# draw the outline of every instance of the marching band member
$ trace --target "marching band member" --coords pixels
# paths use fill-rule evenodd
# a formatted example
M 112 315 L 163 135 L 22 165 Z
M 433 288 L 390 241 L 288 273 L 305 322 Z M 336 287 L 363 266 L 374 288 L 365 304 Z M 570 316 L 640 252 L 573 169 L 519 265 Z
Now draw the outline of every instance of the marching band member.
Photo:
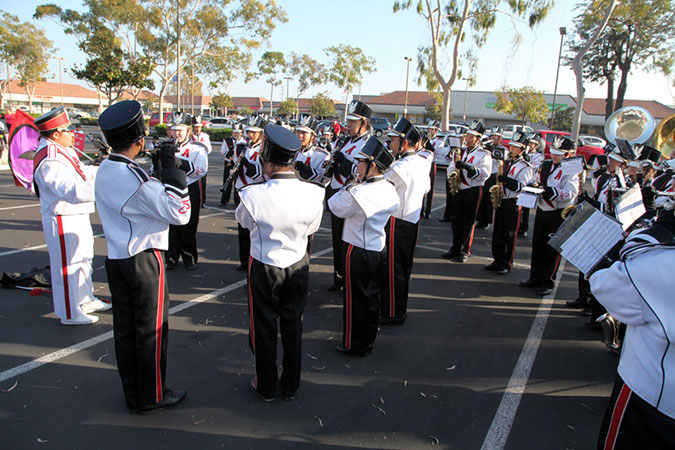
M 380 280 L 386 267 L 385 236 L 384 228 L 391 215 L 398 207 L 399 199 L 393 184 L 382 175 L 390 166 L 394 158 L 391 152 L 374 137 L 370 138 L 356 156 L 359 183 L 348 184 L 328 200 L 329 208 L 339 217 L 345 219 L 343 238 L 345 245 L 345 287 L 343 297 L 343 342 L 336 347 L 338 351 L 361 355 L 371 352 L 378 330 Z
M 168 248 L 169 225 L 186 225 L 190 219 L 190 197 L 186 183 L 186 172 L 176 167 L 176 146 L 166 142 L 153 156 L 155 178 L 151 177 L 132 160 L 143 148 L 146 131 L 140 103 L 128 100 L 113 104 L 100 115 L 98 122 L 107 142 L 113 148 L 109 158 L 102 162 L 96 181 L 96 200 L 107 243 L 108 253 L 105 266 L 112 298 L 115 353 L 127 407 L 130 412 L 146 413 L 174 405 L 185 397 L 185 391 L 167 389 L 166 382 L 169 298 L 162 252 Z
M 208 169 L 207 148 L 204 144 L 191 140 L 188 126 L 191 122 L 190 116 L 182 113 L 175 113 L 172 129 L 173 136 L 176 142 L 176 157 L 180 166 L 186 173 L 186 178 L 190 199 L 190 221 L 184 225 L 171 225 L 169 235 L 169 248 L 166 255 L 167 270 L 174 269 L 181 258 L 187 270 L 195 270 L 198 262 L 197 233 L 203 188 L 201 181 Z
M 192 117 L 192 132 L 191 139 L 197 142 L 203 143 L 207 150 L 207 165 L 208 163 L 208 156 L 212 151 L 212 147 L 209 135 L 202 131 L 203 124 L 202 123 L 201 115 L 196 115 Z M 202 196 L 201 207 L 204 207 L 205 203 L 206 195 L 207 177 L 207 173 L 201 178 L 202 190 Z
M 444 143 L 444 139 L 437 137 L 437 135 L 439 128 L 436 122 L 432 122 L 429 126 L 428 131 L 428 143 L 430 146 L 426 151 L 422 150 L 420 152 L 430 158 L 430 170 L 429 174 L 430 180 L 430 191 L 425 195 L 423 204 L 422 213 L 422 218 L 430 219 L 430 215 L 433 204 L 434 189 L 437 169 L 435 158 L 435 152 L 438 148 L 442 147 Z
M 77 152 L 72 147 L 74 139 L 66 109 L 60 106 L 41 116 L 34 121 L 41 138 L 34 160 L 34 187 L 41 204 L 42 225 L 49 254 L 54 310 L 63 325 L 82 325 L 98 322 L 98 317 L 88 313 L 109 310 L 111 306 L 94 297 L 92 280 L 93 238 L 89 215 L 95 211 L 94 183 L 98 167 L 81 165 Z
M 490 140 L 484 148 L 491 153 L 492 159 L 492 169 L 490 177 L 486 180 L 483 191 L 486 193 L 482 196 L 477 217 L 477 223 L 476 227 L 480 229 L 487 229 L 489 225 L 493 222 L 494 209 L 491 204 L 490 197 L 487 193 L 491 190 L 489 189 L 496 184 L 497 172 L 498 172 L 499 162 L 504 160 L 508 151 L 501 143 L 503 133 L 502 128 L 498 126 L 494 126 L 491 130 L 489 136 Z
M 220 153 L 223 157 L 224 164 L 223 181 L 224 186 L 229 177 L 235 162 L 235 150 L 238 145 L 245 145 L 246 142 L 242 135 L 243 131 L 242 125 L 239 122 L 232 125 L 232 136 L 225 138 L 221 145 Z M 233 181 L 232 181 L 225 186 L 225 190 L 222 192 L 219 207 L 225 207 L 229 201 L 232 189 Z
M 450 173 L 449 164 L 446 168 L 446 176 L 445 189 L 446 197 L 443 217 L 438 221 L 442 223 L 451 222 L 452 216 L 452 198 L 453 196 L 450 190 L 450 185 L 447 177 Z M 465 149 L 461 143 L 464 136 L 458 135 L 451 131 L 448 135 L 451 138 L 458 137 L 460 140 L 460 147 L 450 147 L 448 153 L 445 157 L 447 161 L 454 161 L 455 155 L 458 151 L 458 159 L 460 159 L 462 153 Z M 450 145 L 452 139 L 448 139 L 448 144 Z
M 302 317 L 308 293 L 309 259 L 306 249 L 308 235 L 313 234 L 319 227 L 322 220 L 325 191 L 320 184 L 299 180 L 292 167 L 301 144 L 299 140 L 293 133 L 279 125 L 267 125 L 264 129 L 263 140 L 259 156 L 268 181 L 248 184 L 239 191 L 239 204 L 235 213 L 236 220 L 245 228 L 250 230 L 251 241 L 248 267 L 249 315 L 250 319 L 249 344 L 254 355 L 256 376 L 251 380 L 250 387 L 265 402 L 274 401 L 277 388 L 277 318 L 279 322 L 283 350 L 283 369 L 280 381 L 281 393 L 285 400 L 292 400 L 300 384 L 302 351 Z
M 528 137 L 519 132 L 515 132 L 508 146 L 509 157 L 504 164 L 503 174 L 498 175 L 497 180 L 502 191 L 500 204 L 495 211 L 494 227 L 492 237 L 492 254 L 494 261 L 484 268 L 500 275 L 507 274 L 511 269 L 515 252 L 516 238 L 520 223 L 521 207 L 517 205 L 518 196 L 523 187 L 527 185 L 534 176 L 534 168 L 523 156 Z
M 549 295 L 554 288 L 556 276 L 560 261 L 560 256 L 555 249 L 548 244 L 550 235 L 556 231 L 563 222 L 562 211 L 569 206 L 573 205 L 578 194 L 580 183 L 578 174 L 565 174 L 562 169 L 561 161 L 574 149 L 574 142 L 565 137 L 556 137 L 550 149 L 551 159 L 543 162 L 537 176 L 536 182 L 544 191 L 538 201 L 533 232 L 530 274 L 528 279 L 519 283 L 522 287 L 535 287 L 542 288 L 536 293 L 541 296 Z
M 392 214 L 386 227 L 387 243 L 387 269 L 380 298 L 381 323 L 402 323 L 406 320 L 409 285 L 413 265 L 414 254 L 419 228 L 420 214 L 423 204 L 425 194 L 430 190 L 429 167 L 428 161 L 415 150 L 420 142 L 421 136 L 415 127 L 406 118 L 401 118 L 389 133 L 391 150 L 396 160 L 385 174 L 386 178 L 394 184 L 399 198 L 398 207 Z
M 545 157 L 543 151 L 545 144 L 540 136 L 535 133 L 528 134 L 528 142 L 525 154 L 525 158 L 529 161 L 534 168 L 535 172 L 538 170 Z M 529 229 L 530 208 L 523 208 L 522 211 L 518 235 L 521 237 L 527 237 Z
M 367 139 L 370 128 L 369 121 L 372 114 L 371 108 L 357 100 L 353 100 L 349 105 L 347 113 L 347 132 L 349 137 L 340 148 L 336 147 L 333 154 L 332 178 L 327 191 L 327 198 L 330 199 L 345 183 L 347 179 L 355 174 L 356 166 L 354 162 L 354 156 L 361 150 Z M 333 250 L 333 283 L 327 290 L 336 291 L 343 287 L 344 257 L 342 238 L 344 221 L 331 212 L 331 226 Z
M 473 121 L 464 138 L 467 149 L 455 166 L 452 161 L 447 169 L 448 173 L 457 169 L 459 173 L 460 180 L 459 191 L 452 199 L 452 219 L 453 241 L 452 247 L 442 257 L 463 263 L 468 260 L 472 242 L 476 217 L 485 181 L 490 175 L 492 164 L 492 156 L 480 145 L 480 140 L 485 130 L 485 126 L 480 121 Z
M 238 192 L 246 186 L 253 183 L 263 181 L 263 171 L 259 156 L 263 139 L 263 129 L 270 123 L 265 115 L 250 116 L 246 131 L 248 138 L 248 145 L 237 145 L 235 152 L 235 158 L 241 161 L 234 185 L 235 190 L 234 199 L 235 205 L 239 206 L 239 196 Z M 239 263 L 235 270 L 246 270 L 250 253 L 250 231 L 238 222 Z
M 304 115 L 299 118 L 298 123 L 295 128 L 295 133 L 301 141 L 301 148 L 297 155 L 294 167 L 301 179 L 308 181 L 315 181 L 324 184 L 325 173 L 330 162 L 330 153 L 326 149 L 315 146 L 316 134 L 318 130 L 318 123 L 314 117 L 310 115 Z

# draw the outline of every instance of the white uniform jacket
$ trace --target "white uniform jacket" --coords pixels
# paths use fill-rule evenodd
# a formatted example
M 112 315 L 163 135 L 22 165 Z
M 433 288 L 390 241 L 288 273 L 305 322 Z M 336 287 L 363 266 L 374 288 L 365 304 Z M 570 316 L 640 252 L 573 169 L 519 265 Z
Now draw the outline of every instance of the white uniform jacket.
M 231 138 L 225 138 L 222 143 L 220 150 L 220 154 L 222 155 L 225 162 L 229 162 L 234 163 L 235 159 L 235 149 L 237 145 L 246 143 L 245 139 L 241 138 L 237 139 Z M 231 149 L 228 145 L 228 142 L 232 147 Z
M 602 206 L 603 211 L 607 208 L 610 192 L 620 188 L 626 187 L 625 179 L 620 169 L 617 169 L 615 173 L 611 175 L 608 171 L 603 173 L 595 179 L 593 185 L 595 192 L 595 198 Z
M 250 256 L 261 263 L 284 269 L 300 261 L 307 252 L 307 238 L 318 230 L 322 218 L 325 189 L 317 183 L 301 181 L 294 172 L 279 172 L 272 175 L 269 181 L 249 185 L 239 192 L 240 202 L 235 212 L 235 217 L 241 226 L 250 230 L 251 244 Z
M 535 151 L 530 153 L 529 152 L 529 157 L 531 165 L 536 169 L 538 169 L 545 159 L 545 155 L 542 153 L 537 152 L 539 151 Z
M 536 180 L 542 188 L 547 186 L 552 188 L 554 193 L 553 197 L 549 201 L 540 196 L 538 203 L 538 208 L 544 211 L 549 211 L 566 208 L 574 203 L 579 191 L 579 180 L 580 174 L 563 174 L 561 164 L 554 165 L 551 160 L 547 160 L 542 163 Z
M 437 149 L 443 146 L 444 142 L 444 139 L 436 137 L 432 141 L 431 139 L 431 144 L 433 145 L 435 149 Z
M 477 171 L 473 177 L 469 177 L 466 169 L 460 169 L 459 174 L 460 182 L 459 189 L 463 190 L 478 186 L 483 186 L 486 180 L 491 175 L 492 163 L 491 153 L 478 145 L 471 150 L 464 152 L 461 160 L 475 167 Z M 455 166 L 454 159 L 450 158 L 447 170 L 448 174 L 455 171 Z
M 324 176 L 330 162 L 330 153 L 326 150 L 322 148 L 311 145 L 309 147 L 299 152 L 296 156 L 296 161 L 303 164 L 311 169 L 311 176 L 306 178 L 300 177 L 308 181 L 315 181 L 325 185 Z
M 207 173 L 208 168 L 207 149 L 205 145 L 199 142 L 187 140 L 179 145 L 176 154 L 176 158 L 186 161 L 186 181 L 188 185 L 198 181 L 200 179 Z
M 261 149 L 262 139 L 252 146 L 236 146 L 237 151 L 235 154 L 235 161 L 242 157 L 241 161 L 235 181 L 234 186 L 237 191 L 250 184 L 263 181 L 263 173 L 259 155 Z
M 335 152 L 339 152 L 343 154 L 346 160 L 352 163 L 352 168 L 351 173 L 356 174 L 356 165 L 354 159 L 366 142 L 368 137 L 368 133 L 365 133 L 360 136 L 349 138 L 342 147 L 341 149 L 336 149 Z M 344 185 L 345 181 L 345 177 L 337 171 L 334 171 L 330 184 L 330 187 L 334 189 L 338 189 Z M 337 155 L 334 155 L 334 160 L 335 158 Z
M 71 215 L 90 214 L 95 211 L 95 203 L 94 184 L 98 167 L 82 165 L 76 152 L 71 148 L 66 148 L 48 139 L 42 139 L 34 160 L 34 184 L 40 200 L 42 214 L 53 215 Z
M 505 199 L 519 198 L 518 197 L 523 187 L 527 185 L 532 179 L 534 177 L 535 169 L 529 162 L 525 161 L 522 157 L 519 157 L 515 160 L 507 160 L 505 163 L 505 175 L 510 178 L 514 179 L 518 181 L 518 188 L 514 190 L 509 189 L 502 183 L 503 197 Z
M 366 250 L 380 252 L 384 249 L 386 240 L 384 228 L 391 215 L 399 206 L 398 194 L 393 184 L 382 176 L 370 177 L 366 182 L 349 185 L 332 196 L 328 201 L 328 205 L 332 212 L 338 217 L 345 219 L 342 240 L 347 243 Z
M 193 134 L 192 138 L 194 141 L 202 143 L 207 149 L 207 154 L 210 154 L 212 151 L 212 146 L 209 135 L 205 132 L 201 132 L 197 135 Z
M 598 271 L 590 277 L 591 291 L 613 317 L 627 325 L 627 329 L 618 368 L 621 377 L 634 393 L 669 417 L 675 419 L 675 345 L 675 303 L 672 298 L 675 287 L 675 278 L 672 274 L 672 263 L 675 259 L 675 248 L 657 244 L 646 251 L 629 251 L 623 254 L 622 261 L 615 262 L 610 268 Z
M 419 154 L 411 151 L 403 154 L 402 157 L 394 162 L 387 171 L 384 176 L 394 184 L 399 200 L 399 206 L 392 214 L 395 218 L 404 220 L 411 223 L 417 223 L 420 219 L 420 215 L 425 195 L 430 189 L 429 165 L 428 160 Z
M 113 153 L 101 164 L 96 181 L 96 202 L 106 238 L 109 259 L 125 259 L 151 248 L 167 250 L 169 224 L 178 225 L 186 225 L 190 218 L 190 202 L 187 187 L 182 188 L 163 183 L 151 177 L 133 161 L 121 155 Z M 165 174 L 170 169 L 164 169 Z

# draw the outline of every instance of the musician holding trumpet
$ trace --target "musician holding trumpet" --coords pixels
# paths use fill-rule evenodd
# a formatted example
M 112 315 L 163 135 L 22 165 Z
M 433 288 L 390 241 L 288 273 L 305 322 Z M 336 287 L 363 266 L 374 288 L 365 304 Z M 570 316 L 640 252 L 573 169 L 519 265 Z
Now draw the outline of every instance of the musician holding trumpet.
M 521 207 L 517 205 L 518 197 L 521 190 L 534 177 L 534 168 L 524 157 L 524 153 L 527 143 L 528 137 L 520 132 L 515 132 L 508 146 L 509 157 L 499 171 L 497 178 L 497 184 L 491 188 L 490 192 L 495 210 L 495 215 L 492 239 L 492 253 L 494 261 L 484 268 L 503 276 L 511 270 L 515 250 L 516 240 L 521 217 Z

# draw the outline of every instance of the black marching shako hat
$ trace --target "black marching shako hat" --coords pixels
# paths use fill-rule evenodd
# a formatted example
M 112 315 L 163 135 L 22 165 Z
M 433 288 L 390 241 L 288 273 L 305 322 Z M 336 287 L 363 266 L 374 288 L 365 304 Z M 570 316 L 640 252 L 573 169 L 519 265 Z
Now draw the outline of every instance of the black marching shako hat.
M 238 132 L 241 133 L 243 132 L 243 128 L 241 123 L 234 123 L 232 126 L 232 133 Z
M 496 135 L 501 136 L 503 135 L 503 131 L 501 127 L 497 126 L 494 126 L 490 131 L 489 135 L 491 136 Z
M 529 138 L 525 133 L 518 131 L 514 132 L 512 137 L 508 144 L 509 146 L 513 145 L 521 148 L 525 148 L 528 143 L 530 139 Z
M 626 140 L 616 138 L 616 149 L 612 154 L 618 153 L 619 156 L 627 162 L 636 159 L 637 156 L 633 148 L 633 145 Z M 613 158 L 618 159 L 619 158 Z
M 470 126 L 466 131 L 467 134 L 472 134 L 480 137 L 485 133 L 486 129 L 484 125 L 484 124 L 477 120 L 474 120 Z
M 400 118 L 397 122 L 392 129 L 387 135 L 390 136 L 398 136 L 402 138 L 407 140 L 414 146 L 418 143 L 421 138 L 420 132 L 416 129 L 412 123 L 405 118 Z
M 265 126 L 264 130 L 263 139 L 260 155 L 261 159 L 267 162 L 283 166 L 288 166 L 293 164 L 296 156 L 301 147 L 301 141 L 294 133 L 280 125 L 271 124 Z
M 309 114 L 299 116 L 297 124 L 295 129 L 301 131 L 313 133 L 316 135 L 318 132 L 319 125 L 317 120 L 313 116 Z
M 98 122 L 99 126 L 109 146 L 114 149 L 124 148 L 146 136 L 147 132 L 143 116 L 141 104 L 137 101 L 133 100 L 126 100 L 114 104 L 110 106 L 99 115 Z
M 372 162 L 383 172 L 387 170 L 394 161 L 394 157 L 391 151 L 375 137 L 371 136 L 354 158 L 358 160 L 366 160 Z
M 173 113 L 172 122 L 172 129 L 174 130 L 181 129 L 185 129 L 189 128 L 192 124 L 192 117 L 188 114 L 181 112 L 177 111 Z
M 649 160 L 655 163 L 658 163 L 661 157 L 661 152 L 657 149 L 648 145 L 643 145 L 640 153 L 639 160 L 642 161 Z
M 564 136 L 558 136 L 554 137 L 552 144 L 550 148 L 550 153 L 557 155 L 565 155 L 574 148 L 574 142 L 568 138 Z
M 202 120 L 201 115 L 194 115 L 196 116 L 192 116 L 191 123 L 194 127 L 196 125 L 198 126 L 202 126 Z
M 348 107 L 348 111 L 347 119 L 352 120 L 368 120 L 372 117 L 372 112 L 371 108 L 364 103 L 360 101 L 356 100 L 352 100 Z
M 256 115 L 251 115 L 249 118 L 248 124 L 245 131 L 262 132 L 269 123 L 269 120 L 267 116 L 263 114 Z

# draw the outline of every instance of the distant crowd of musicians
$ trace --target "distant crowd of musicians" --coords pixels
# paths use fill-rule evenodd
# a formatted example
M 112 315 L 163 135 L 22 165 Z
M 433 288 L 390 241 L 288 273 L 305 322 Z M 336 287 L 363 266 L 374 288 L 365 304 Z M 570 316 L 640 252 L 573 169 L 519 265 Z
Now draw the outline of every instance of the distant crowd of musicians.
M 264 401 L 293 400 L 300 385 L 301 366 L 302 316 L 307 298 L 312 237 L 319 227 L 325 206 L 330 210 L 333 256 L 333 284 L 327 289 L 343 293 L 343 333 L 337 351 L 362 357 L 372 352 L 379 326 L 406 323 L 408 296 L 420 220 L 430 218 L 436 172 L 436 151 L 445 145 L 434 123 L 423 132 L 403 117 L 393 126 L 386 143 L 371 135 L 371 109 L 360 100 L 349 103 L 346 132 L 333 137 L 330 129 L 322 131 L 312 115 L 300 115 L 294 130 L 270 122 L 263 114 L 250 117 L 245 129 L 237 124 L 221 145 L 224 167 L 221 207 L 227 204 L 233 189 L 239 246 L 239 269 L 248 271 L 249 343 L 255 359 L 255 376 L 250 383 L 251 390 Z M 168 139 L 150 146 L 152 169 L 149 174 L 133 160 L 146 149 L 146 130 L 139 102 L 125 101 L 109 106 L 98 121 L 112 154 L 98 166 L 82 166 L 74 149 L 66 110 L 58 107 L 34 121 L 42 139 L 34 164 L 34 188 L 41 201 L 44 229 L 50 256 L 55 313 L 65 325 L 91 324 L 99 319 L 92 313 L 112 308 L 117 362 L 127 407 L 132 412 L 147 413 L 177 404 L 185 398 L 186 392 L 165 386 L 169 299 L 165 271 L 175 269 L 181 260 L 188 271 L 198 266 L 197 233 L 200 209 L 204 203 L 211 142 L 201 130 L 201 118 L 175 113 Z M 462 264 L 469 259 L 475 228 L 492 227 L 492 262 L 484 268 L 502 276 L 512 269 L 518 234 L 523 235 L 524 195 L 534 196 L 535 215 L 529 278 L 519 283 L 546 297 L 554 288 L 561 256 L 547 242 L 565 220 L 563 212 L 582 200 L 612 216 L 618 196 L 637 182 L 641 187 L 648 219 L 657 224 L 637 234 L 671 228 L 672 213 L 656 220 L 657 197 L 672 190 L 675 164 L 659 161 L 661 153 L 645 145 L 635 164 L 626 148 L 609 148 L 607 154 L 590 162 L 594 193 L 585 193 L 586 160 L 575 171 L 564 161 L 574 156 L 574 142 L 561 136 L 551 144 L 550 159 L 544 159 L 544 144 L 539 135 L 516 132 L 503 146 L 501 129 L 474 121 L 447 154 L 446 206 L 442 221 L 452 223 L 452 244 L 443 257 Z M 94 297 L 92 282 L 93 237 L 89 217 L 96 204 L 108 246 L 106 268 L 112 303 Z M 597 293 L 583 275 L 579 276 L 579 296 L 569 307 L 590 307 L 591 318 L 617 316 L 601 288 Z M 277 370 L 277 336 L 280 332 L 284 352 L 281 376 Z M 673 416 L 648 399 L 656 415 Z M 613 266 L 597 271 L 590 279 L 611 271 Z M 618 431 L 610 421 L 605 434 Z M 652 240 L 668 241 L 661 231 Z

